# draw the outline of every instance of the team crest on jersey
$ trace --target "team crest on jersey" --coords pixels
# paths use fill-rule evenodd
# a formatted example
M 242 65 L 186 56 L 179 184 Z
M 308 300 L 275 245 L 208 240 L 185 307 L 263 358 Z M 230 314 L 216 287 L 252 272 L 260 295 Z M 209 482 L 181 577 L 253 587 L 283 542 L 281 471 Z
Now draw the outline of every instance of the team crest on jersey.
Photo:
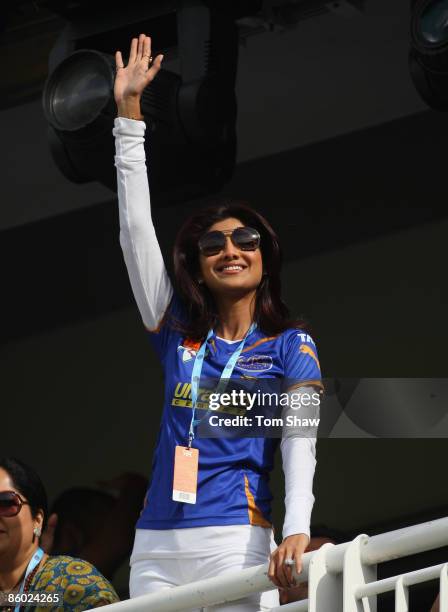
M 245 371 L 254 372 L 264 372 L 270 370 L 273 366 L 272 356 L 267 355 L 254 355 L 250 356 L 241 356 L 238 360 L 236 366 Z
M 189 339 L 185 339 L 182 344 L 178 346 L 178 353 L 181 354 L 183 362 L 187 362 L 195 358 L 198 351 L 201 345 L 200 342 L 195 342 Z

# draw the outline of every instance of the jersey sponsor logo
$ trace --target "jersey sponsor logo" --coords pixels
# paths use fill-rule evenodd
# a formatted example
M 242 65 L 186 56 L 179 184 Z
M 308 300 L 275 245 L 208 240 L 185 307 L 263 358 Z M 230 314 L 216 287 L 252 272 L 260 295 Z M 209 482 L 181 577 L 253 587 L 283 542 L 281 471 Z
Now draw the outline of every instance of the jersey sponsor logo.
M 296 335 L 300 337 L 302 342 L 306 343 L 310 343 L 314 345 L 315 345 L 314 341 L 313 340 L 309 334 L 303 333 L 299 333 Z
M 192 408 L 191 383 L 178 381 L 171 400 L 171 406 Z M 216 392 L 216 389 L 198 388 L 198 396 L 196 405 L 196 409 L 203 410 L 209 410 L 210 394 Z M 215 411 L 236 415 L 244 415 L 246 411 L 246 407 L 236 406 L 221 406 Z
M 182 406 L 192 408 L 191 383 L 183 382 L 178 382 L 175 388 L 171 404 L 174 406 Z M 205 389 L 198 389 L 198 398 L 196 407 L 202 409 L 208 409 L 209 396 L 212 391 Z
M 273 366 L 272 356 L 266 355 L 253 355 L 251 356 L 241 356 L 237 361 L 236 366 L 245 371 L 254 372 L 264 372 L 270 370 Z

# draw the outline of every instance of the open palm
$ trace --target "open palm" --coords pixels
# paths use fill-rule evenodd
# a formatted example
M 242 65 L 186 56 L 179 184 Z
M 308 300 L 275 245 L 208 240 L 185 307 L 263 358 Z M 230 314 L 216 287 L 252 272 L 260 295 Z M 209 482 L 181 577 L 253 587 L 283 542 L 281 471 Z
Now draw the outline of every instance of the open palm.
M 120 51 L 116 51 L 115 58 L 117 70 L 114 88 L 115 103 L 119 104 L 124 100 L 130 98 L 139 98 L 145 88 L 155 77 L 161 66 L 163 55 L 158 55 L 149 68 L 151 52 L 151 41 L 150 37 L 140 33 L 139 38 L 132 39 L 128 64 L 124 66 L 122 55 Z

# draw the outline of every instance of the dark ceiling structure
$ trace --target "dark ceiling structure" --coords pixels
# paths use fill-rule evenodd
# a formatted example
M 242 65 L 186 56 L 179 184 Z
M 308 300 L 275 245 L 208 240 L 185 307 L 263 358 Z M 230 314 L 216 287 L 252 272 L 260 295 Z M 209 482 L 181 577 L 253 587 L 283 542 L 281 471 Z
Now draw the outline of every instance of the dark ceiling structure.
M 237 195 L 257 203 L 257 207 L 268 215 L 280 235 L 287 260 L 297 260 L 314 254 L 442 218 L 447 215 L 445 200 L 445 145 L 448 123 L 446 115 L 428 111 L 308 145 L 238 164 L 233 178 L 222 190 L 223 195 Z M 119 308 L 132 306 L 133 302 L 118 240 L 118 217 L 115 198 L 1 231 L 0 244 L 3 283 L 2 318 L 0 338 L 4 342 L 101 315 Z M 0 45 L 8 60 L 8 69 L 0 84 L 2 109 L 6 109 L 40 97 L 48 71 L 48 56 L 75 11 L 84 11 L 85 2 L 15 2 L 4 7 Z M 362 11 L 365 3 L 347 2 L 331 3 L 308 0 L 304 2 L 271 2 L 268 13 L 264 3 L 246 3 L 244 12 L 236 13 L 240 38 L 249 37 L 261 30 L 281 24 L 284 28 L 328 11 Z M 202 202 L 192 201 L 157 212 L 156 226 L 164 252 L 169 252 L 176 231 L 189 209 Z M 167 10 L 165 25 L 159 24 L 170 53 L 175 54 L 176 39 L 172 35 L 172 11 Z M 106 34 L 98 39 L 102 51 L 109 50 L 112 43 Z M 105 3 L 94 3 L 97 11 L 104 10 Z

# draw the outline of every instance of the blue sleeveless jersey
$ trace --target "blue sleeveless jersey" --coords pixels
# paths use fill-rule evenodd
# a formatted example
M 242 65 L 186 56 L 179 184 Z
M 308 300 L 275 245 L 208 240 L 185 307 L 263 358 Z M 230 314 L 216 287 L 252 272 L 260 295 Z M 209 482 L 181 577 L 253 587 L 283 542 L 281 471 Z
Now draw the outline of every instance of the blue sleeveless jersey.
M 185 338 L 168 323 L 163 324 L 157 332 L 149 332 L 150 340 L 162 363 L 165 375 L 165 392 L 162 419 L 153 459 L 151 481 L 137 528 L 156 529 L 184 528 L 219 525 L 251 524 L 269 527 L 271 520 L 271 493 L 269 487 L 269 474 L 273 467 L 275 451 L 280 439 L 255 437 L 233 438 L 194 438 L 193 446 L 199 449 L 199 465 L 197 499 L 196 505 L 172 501 L 174 458 L 176 445 L 186 446 L 192 414 L 191 395 L 191 379 L 194 360 L 200 345 Z M 233 371 L 232 378 L 252 377 L 287 378 L 321 386 L 321 373 L 315 344 L 308 334 L 299 329 L 289 329 L 277 336 L 269 337 L 257 328 L 247 338 L 242 352 Z M 239 343 L 230 344 L 213 335 L 209 341 L 200 378 L 219 378 L 229 358 Z M 182 305 L 175 295 L 168 310 L 177 318 L 183 318 Z

